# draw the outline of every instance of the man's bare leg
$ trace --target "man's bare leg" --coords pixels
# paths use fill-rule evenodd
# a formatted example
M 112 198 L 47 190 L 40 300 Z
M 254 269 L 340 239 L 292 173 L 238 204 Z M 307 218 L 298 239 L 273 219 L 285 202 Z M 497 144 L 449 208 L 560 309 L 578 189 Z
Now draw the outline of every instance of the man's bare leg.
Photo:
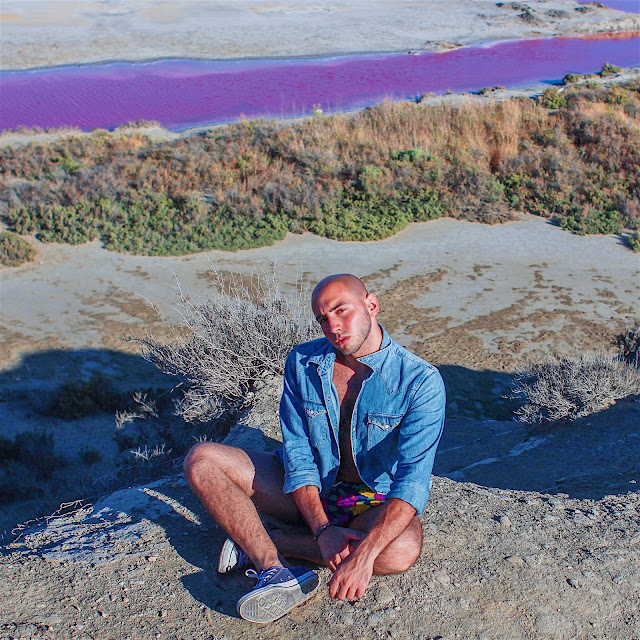
M 422 527 L 417 515 L 412 520 L 406 529 L 384 549 L 374 562 L 374 574 L 383 575 L 404 572 L 415 563 L 421 552 L 423 539 Z M 270 533 L 279 552 L 286 557 L 296 557 L 324 564 L 319 548 L 311 533 L 287 533 L 281 530 L 277 530 Z M 366 532 L 373 527 L 380 513 L 377 506 L 372 508 L 354 518 L 348 528 Z M 351 545 L 353 550 L 359 543 L 355 542 Z
M 299 518 L 299 513 L 292 498 L 283 492 L 283 468 L 274 455 L 257 451 L 247 451 L 216 443 L 200 443 L 192 448 L 184 462 L 186 477 L 196 495 L 212 517 L 245 552 L 259 571 L 275 566 L 282 566 L 275 546 L 262 524 L 258 512 L 275 516 L 284 521 L 296 522 Z

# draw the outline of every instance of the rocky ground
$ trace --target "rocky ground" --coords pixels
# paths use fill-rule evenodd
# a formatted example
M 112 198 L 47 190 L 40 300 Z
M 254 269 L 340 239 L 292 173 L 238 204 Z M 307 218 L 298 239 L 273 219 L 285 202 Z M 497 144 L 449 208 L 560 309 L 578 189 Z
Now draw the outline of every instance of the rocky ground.
M 430 502 L 423 516 L 424 550 L 417 564 L 403 575 L 375 577 L 363 599 L 355 602 L 332 602 L 326 590 L 330 572 L 320 568 L 321 583 L 312 598 L 285 617 L 267 626 L 254 626 L 238 618 L 234 604 L 251 583 L 240 574 L 221 576 L 216 573 L 217 554 L 225 535 L 202 510 L 179 475 L 152 483 L 121 490 L 97 502 L 24 531 L 0 559 L 0 639 L 74 638 L 238 639 L 360 638 L 477 639 L 628 640 L 640 638 L 640 492 L 627 492 L 597 500 L 493 488 L 435 477 Z M 230 435 L 230 442 L 268 446 L 275 443 L 257 426 L 236 427 Z
M 180 57 L 217 59 L 242 58 L 290 57 L 415 50 L 439 51 L 497 40 L 605 33 L 639 30 L 639 16 L 611 10 L 596 3 L 579 3 L 574 0 L 536 0 L 498 3 L 490 0 L 414 0 L 408 3 L 389 0 L 307 0 L 292 2 L 271 2 L 267 0 L 237 0 L 208 3 L 199 1 L 111 0 L 75 2 L 71 0 L 4 0 L 2 8 L 3 42 L 2 69 L 11 69 L 120 60 L 148 60 Z
M 235 600 L 250 585 L 243 576 L 218 577 L 214 569 L 223 534 L 200 508 L 177 473 L 159 481 L 125 488 L 74 511 L 70 504 L 61 516 L 39 520 L 8 537 L 0 559 L 0 638 L 271 638 L 369 638 L 640 639 L 640 446 L 640 404 L 631 398 L 574 423 L 533 428 L 512 421 L 510 401 L 505 398 L 515 366 L 555 349 L 568 353 L 612 346 L 613 336 L 638 317 L 638 259 L 616 236 L 577 238 L 538 218 L 526 218 L 495 227 L 449 220 L 413 225 L 393 238 L 374 243 L 339 243 L 307 235 L 292 236 L 275 246 L 245 252 L 158 259 L 108 254 L 95 243 L 78 247 L 41 245 L 40 262 L 1 271 L 3 304 L 2 330 L 5 341 L 0 408 L 5 436 L 41 426 L 54 430 L 56 445 L 69 452 L 97 442 L 107 454 L 112 446 L 113 416 L 105 415 L 68 422 L 38 414 L 36 401 L 63 381 L 102 371 L 123 389 L 156 383 L 156 375 L 122 338 L 128 332 L 162 331 L 162 326 L 137 293 L 148 297 L 173 321 L 171 283 L 174 272 L 193 297 L 211 292 L 211 260 L 240 274 L 275 262 L 283 284 L 290 287 L 301 274 L 311 283 L 340 267 L 363 276 L 371 289 L 380 293 L 384 324 L 401 342 L 439 366 L 449 387 L 448 422 L 436 461 L 433 496 L 424 515 L 425 550 L 418 564 L 405 575 L 375 580 L 363 601 L 355 603 L 333 603 L 325 592 L 329 571 L 321 570 L 322 584 L 311 600 L 284 619 L 260 630 L 236 618 Z M 233 444 L 269 448 L 277 445 L 277 382 L 259 390 L 253 411 L 228 436 Z M 4 526 L 53 511 L 43 502 L 3 506 Z M 91 482 L 71 463 L 55 481 L 69 484 L 65 499 L 85 498 Z

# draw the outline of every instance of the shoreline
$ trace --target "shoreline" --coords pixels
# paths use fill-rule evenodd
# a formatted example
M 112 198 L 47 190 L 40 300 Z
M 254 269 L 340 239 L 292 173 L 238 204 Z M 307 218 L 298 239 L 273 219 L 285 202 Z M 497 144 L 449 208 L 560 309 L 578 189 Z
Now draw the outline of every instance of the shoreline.
M 22 73 L 56 71 L 64 71 L 79 68 L 91 68 L 114 65 L 149 65 L 157 63 L 176 62 L 230 63 L 239 62 L 285 62 L 326 61 L 347 58 L 384 56 L 405 54 L 410 55 L 436 54 L 473 48 L 488 49 L 495 46 L 514 42 L 564 39 L 603 40 L 617 39 L 622 40 L 640 38 L 640 29 L 625 31 L 606 31 L 586 34 L 546 35 L 540 37 L 497 39 L 459 45 L 455 47 L 438 50 L 419 49 L 415 50 L 408 50 L 404 48 L 389 50 L 366 50 L 354 52 L 343 51 L 327 55 L 323 54 L 279 55 L 258 57 L 250 56 L 243 56 L 224 58 L 190 57 L 162 57 L 139 59 L 132 58 L 118 59 L 119 58 L 74 63 L 5 69 L 0 67 L 0 76 L 16 73 Z M 636 67 L 627 67 L 631 69 Z
M 458 106 L 464 103 L 473 103 L 479 106 L 508 100 L 515 97 L 527 97 L 534 98 L 541 95 L 548 88 L 558 86 L 562 89 L 565 85 L 556 85 L 546 82 L 539 82 L 518 87 L 501 89 L 485 94 L 466 92 L 438 94 L 422 98 L 420 105 L 447 105 Z M 198 135 L 220 128 L 232 125 L 241 120 L 237 119 L 224 123 L 202 124 L 177 130 L 170 130 L 159 124 L 138 127 L 130 126 L 126 123 L 109 131 L 109 135 L 125 135 L 137 132 L 148 136 L 155 141 L 165 141 Z M 51 129 L 45 128 L 39 131 L 29 130 L 22 132 L 18 129 L 0 131 L 0 148 L 13 145 L 26 145 L 34 142 L 49 143 L 64 137 L 82 137 L 94 135 L 95 130 L 84 130 L 72 127 L 62 127 Z M 596 75 L 590 81 L 605 85 L 623 83 L 640 77 L 640 65 L 626 68 L 620 75 L 603 78 Z M 268 122 L 277 122 L 283 126 L 304 120 L 313 116 L 297 116 L 279 117 L 281 118 L 254 118 L 247 121 L 264 120 Z M 350 109 L 345 111 L 327 112 L 328 117 L 339 115 L 355 115 L 364 109 Z

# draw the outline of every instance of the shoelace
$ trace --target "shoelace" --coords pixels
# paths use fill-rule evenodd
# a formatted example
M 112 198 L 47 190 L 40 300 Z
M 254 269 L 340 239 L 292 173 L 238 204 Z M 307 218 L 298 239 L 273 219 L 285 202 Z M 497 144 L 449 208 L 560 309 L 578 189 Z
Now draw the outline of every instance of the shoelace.
M 253 569 L 247 569 L 245 572 L 245 576 L 257 580 L 256 589 L 261 587 L 272 578 L 274 577 L 281 567 L 272 567 L 272 568 L 264 570 L 259 573 Z

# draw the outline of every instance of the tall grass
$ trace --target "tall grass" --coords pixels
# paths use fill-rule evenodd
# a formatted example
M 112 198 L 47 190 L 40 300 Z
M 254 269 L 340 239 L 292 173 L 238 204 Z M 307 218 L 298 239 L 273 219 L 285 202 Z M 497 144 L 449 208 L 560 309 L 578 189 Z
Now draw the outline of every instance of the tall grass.
M 167 142 L 153 142 L 140 131 L 63 138 L 55 142 L 0 149 L 0 215 L 17 233 L 36 233 L 41 240 L 78 243 L 99 237 L 110 250 L 153 255 L 181 254 L 217 248 L 232 250 L 266 245 L 284 237 L 286 231 L 307 231 L 342 240 L 367 240 L 387 237 L 412 222 L 446 216 L 488 222 L 506 220 L 517 210 L 557 219 L 565 228 L 580 233 L 608 233 L 639 226 L 640 196 L 640 110 L 639 85 L 623 88 L 568 87 L 562 94 L 562 109 L 547 109 L 544 100 L 518 99 L 481 106 L 429 106 L 410 103 L 386 103 L 353 115 L 316 116 L 293 124 L 251 120 Z

